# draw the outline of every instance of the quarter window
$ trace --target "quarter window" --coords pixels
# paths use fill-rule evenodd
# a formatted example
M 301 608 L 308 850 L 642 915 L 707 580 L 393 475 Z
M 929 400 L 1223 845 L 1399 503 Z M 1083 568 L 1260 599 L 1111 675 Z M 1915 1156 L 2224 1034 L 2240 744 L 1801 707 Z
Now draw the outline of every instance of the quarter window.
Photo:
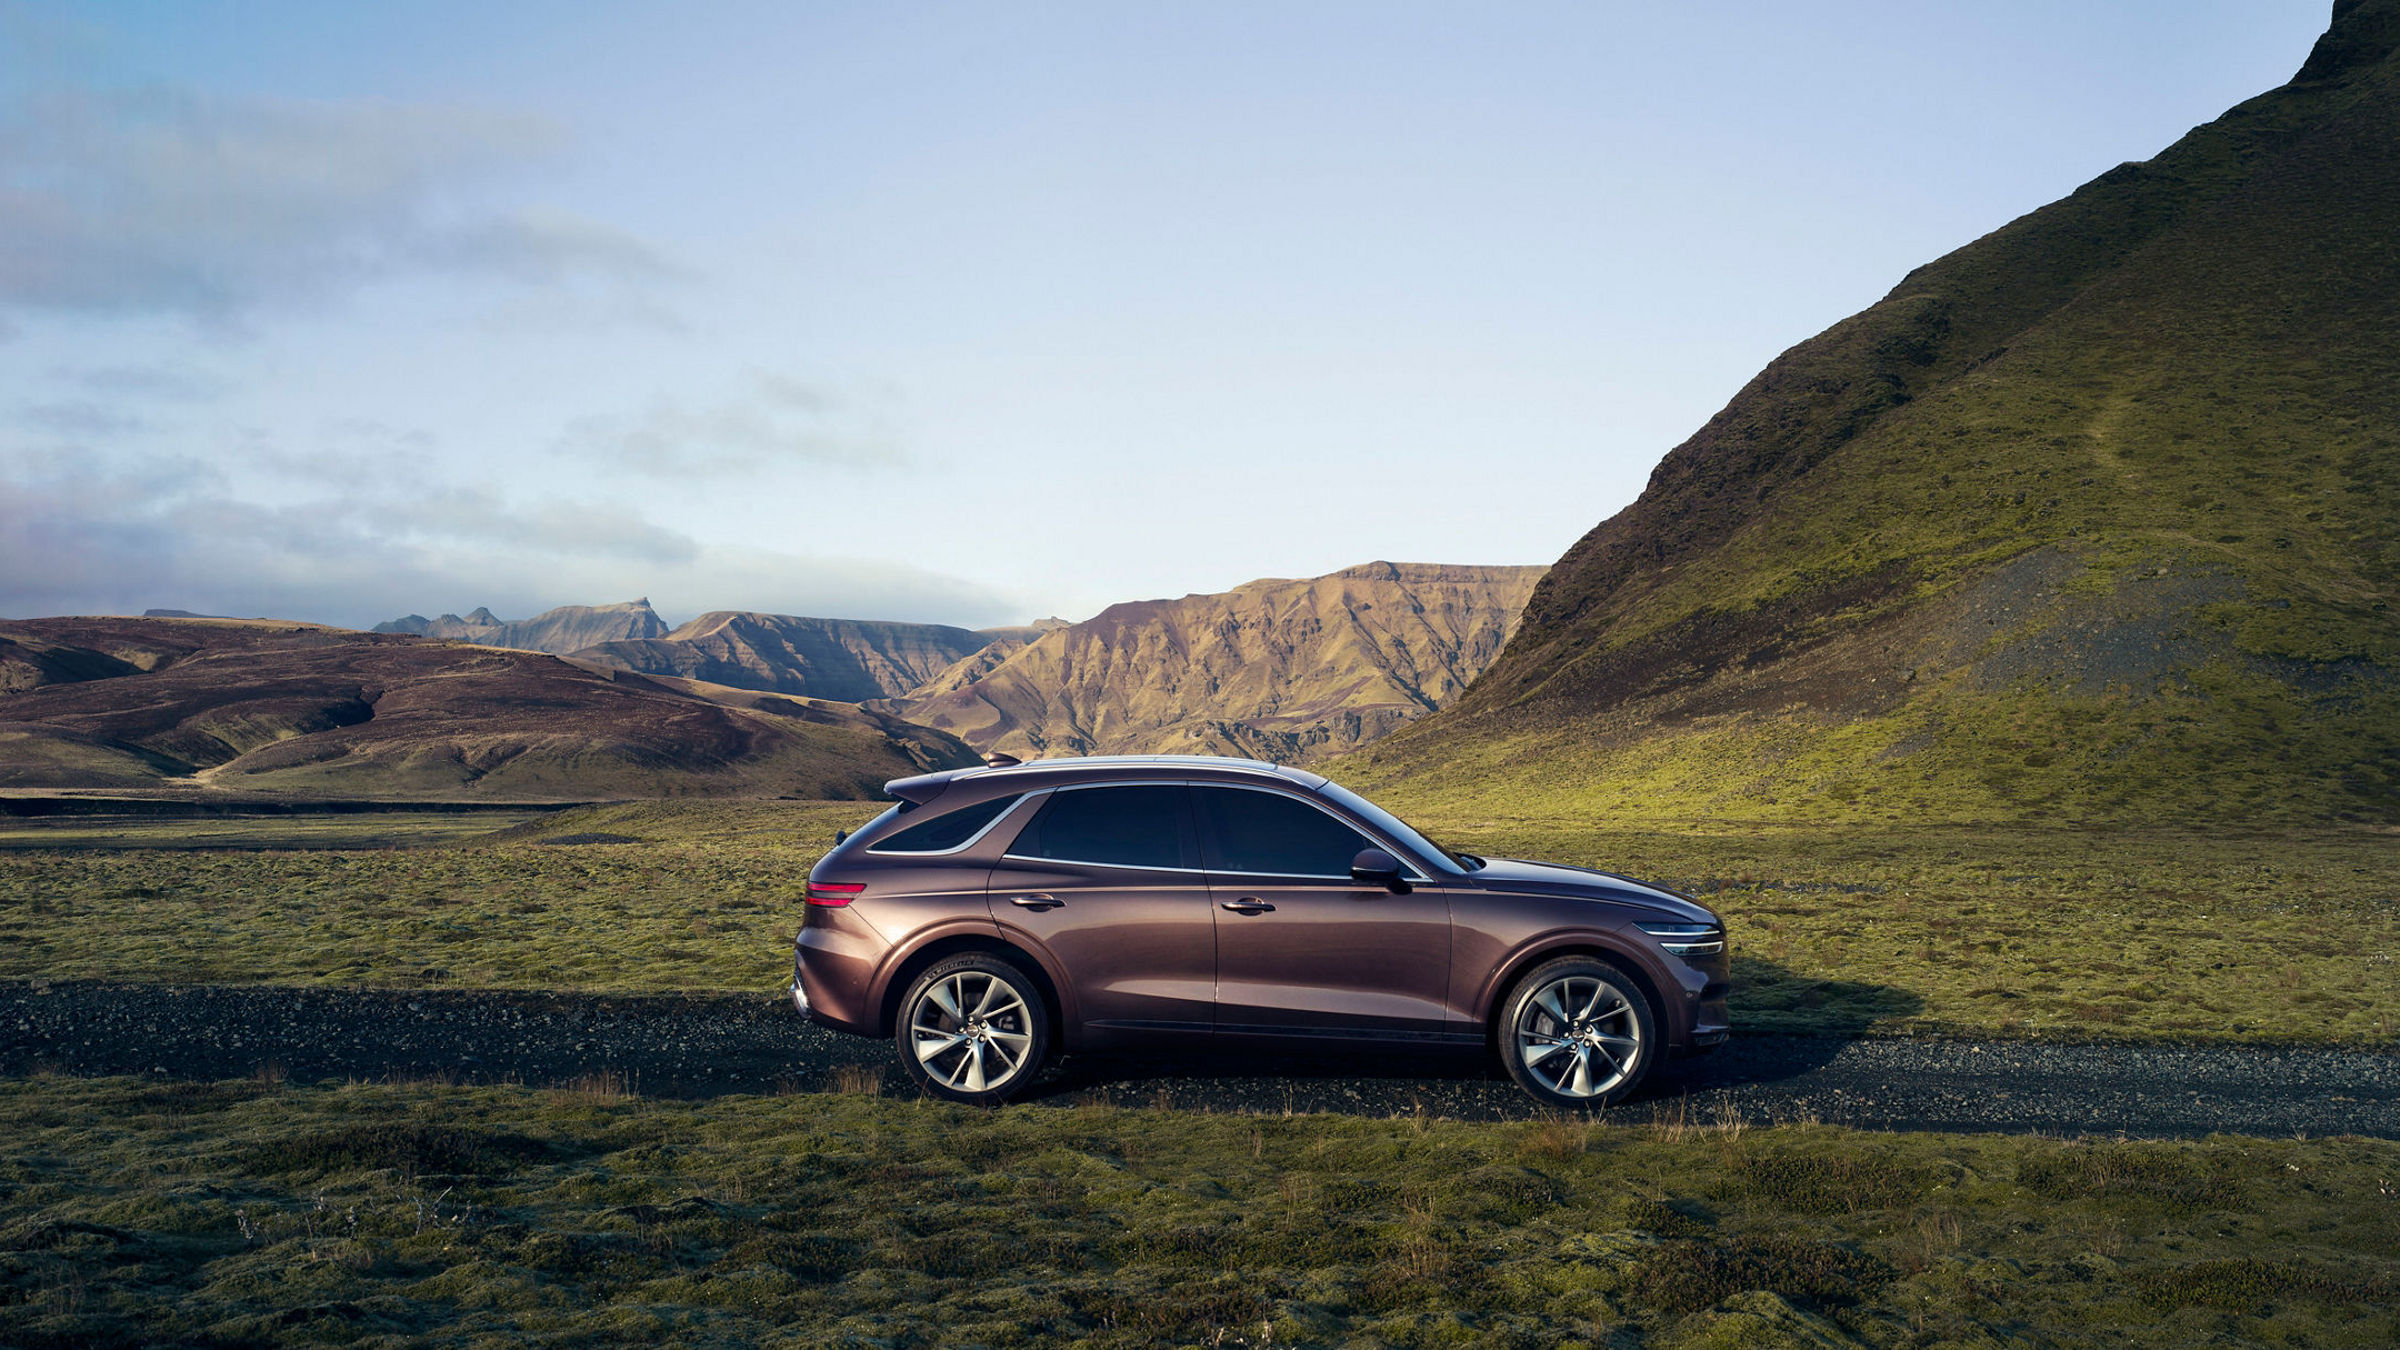
M 1215 842 L 1211 866 L 1228 872 L 1282 875 L 1349 877 L 1352 860 L 1363 848 L 1380 847 L 1331 815 L 1298 799 L 1276 793 L 1220 788 L 1196 788 L 1193 794 Z
M 1176 869 L 1192 868 L 1183 820 L 1184 788 L 1173 785 L 1131 785 L 1057 791 L 1008 851 L 1020 857 L 1110 865 Z
M 945 853 L 963 846 L 1017 801 L 1019 797 L 1007 796 L 964 807 L 913 825 L 869 846 L 870 851 L 881 853 Z

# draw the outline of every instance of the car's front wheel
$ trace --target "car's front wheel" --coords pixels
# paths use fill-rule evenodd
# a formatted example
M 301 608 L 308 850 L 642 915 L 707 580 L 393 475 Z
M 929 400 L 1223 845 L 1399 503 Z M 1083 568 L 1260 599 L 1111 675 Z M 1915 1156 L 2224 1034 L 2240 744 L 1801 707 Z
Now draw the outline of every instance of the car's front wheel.
M 1656 1056 L 1657 1022 L 1646 998 L 1623 972 L 1609 964 L 1589 957 L 1565 957 L 1542 965 L 1522 979 L 1504 1005 L 1499 1033 L 1499 1053 L 1509 1074 L 1527 1093 L 1548 1105 L 1572 1109 L 1600 1109 L 1625 1098 L 1638 1086 Z
M 968 1104 L 996 1106 L 1019 1094 L 1035 1078 L 1048 1053 L 1051 1037 L 1048 1014 L 1033 978 L 1019 966 L 999 956 L 978 951 L 936 961 L 916 978 L 903 998 L 895 1036 L 905 1072 L 924 1090 L 935 1097 Z

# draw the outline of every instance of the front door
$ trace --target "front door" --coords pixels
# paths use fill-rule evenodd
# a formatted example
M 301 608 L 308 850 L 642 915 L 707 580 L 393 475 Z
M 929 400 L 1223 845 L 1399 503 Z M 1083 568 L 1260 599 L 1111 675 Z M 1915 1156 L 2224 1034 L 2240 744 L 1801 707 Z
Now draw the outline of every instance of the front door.
M 1417 880 L 1405 894 L 1350 880 L 1350 862 L 1362 849 L 1384 847 L 1318 806 L 1279 790 L 1194 785 L 1191 790 L 1215 909 L 1217 960 L 1217 1031 L 1408 1040 L 1458 1031 L 1446 1018 L 1451 936 L 1448 898 L 1438 887 Z
M 1103 784 L 1055 790 L 1018 835 L 988 880 L 995 921 L 1045 948 L 1071 981 L 1085 1037 L 1068 1027 L 1077 1044 L 1106 1039 L 1111 1031 L 1207 1031 L 1213 1018 L 1215 942 L 1210 892 L 1201 869 L 1184 787 L 1179 784 Z

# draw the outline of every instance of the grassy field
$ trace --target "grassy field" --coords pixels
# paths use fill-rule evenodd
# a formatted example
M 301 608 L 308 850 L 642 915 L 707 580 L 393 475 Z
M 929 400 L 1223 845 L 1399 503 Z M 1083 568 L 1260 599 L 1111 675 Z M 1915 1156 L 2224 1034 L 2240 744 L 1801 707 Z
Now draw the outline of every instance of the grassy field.
M 1766 827 L 1624 828 L 1421 814 L 1427 828 L 1461 848 L 1598 865 L 1693 887 L 1728 915 L 1737 949 L 1737 1020 L 1750 1030 L 2392 1043 L 2400 982 L 2400 836 L 2372 829 L 2272 833 Z M 663 990 L 772 990 L 788 979 L 789 944 L 807 870 L 840 828 L 857 825 L 877 808 L 865 803 L 647 804 L 577 809 L 461 844 L 439 820 L 432 846 L 370 850 L 0 852 L 0 977 Z M 359 825 L 409 844 L 411 822 L 389 818 Z
M 1032 1107 L 989 1113 L 849 1093 L 668 1103 L 587 1091 L 411 1086 L 296 1087 L 37 1078 L 0 1083 L 0 1342 L 27 1347 L 134 1343 L 619 1343 L 853 1345 L 1502 1345 L 1828 1346 L 2265 1344 L 2384 1347 L 2400 1336 L 2400 1145 L 2355 1140 L 2156 1143 L 1862 1134 L 1803 1123 L 1749 1131 L 1683 1123 L 1493 1125 Z
M 414 811 L 337 814 L 240 815 L 211 819 L 124 815 L 0 816 L 0 852 L 154 849 L 311 850 L 366 850 L 477 842 L 499 831 L 539 821 L 547 812 L 538 808 L 519 811 Z

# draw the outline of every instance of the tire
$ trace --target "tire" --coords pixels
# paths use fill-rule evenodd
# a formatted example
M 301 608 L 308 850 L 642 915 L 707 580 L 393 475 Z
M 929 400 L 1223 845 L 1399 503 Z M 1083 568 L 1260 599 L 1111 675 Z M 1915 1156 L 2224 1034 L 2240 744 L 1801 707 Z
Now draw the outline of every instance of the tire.
M 1036 979 L 1015 963 L 989 952 L 969 952 L 937 961 L 916 977 L 901 1001 L 894 1034 L 903 1068 L 924 1092 L 945 1101 L 996 1107 L 1022 1093 L 1040 1073 L 1050 1051 L 1053 1031 Z
M 1522 978 L 1502 1005 L 1497 1048 L 1506 1071 L 1528 1095 L 1549 1106 L 1570 1110 L 1601 1110 L 1632 1094 L 1662 1050 L 1655 1013 L 1635 982 L 1617 967 L 1594 958 L 1573 956 L 1544 963 Z

